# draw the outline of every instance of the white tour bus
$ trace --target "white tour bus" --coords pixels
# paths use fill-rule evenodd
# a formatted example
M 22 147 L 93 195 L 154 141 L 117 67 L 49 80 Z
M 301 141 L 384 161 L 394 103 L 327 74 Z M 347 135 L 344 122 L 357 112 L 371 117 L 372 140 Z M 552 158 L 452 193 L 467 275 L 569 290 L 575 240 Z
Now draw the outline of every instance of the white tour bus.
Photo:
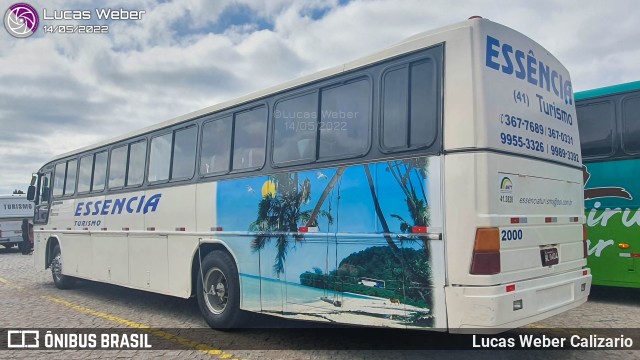
M 476 16 L 467 21 L 418 35 L 361 59 L 56 157 L 39 169 L 29 194 L 36 204 L 35 262 L 39 268 L 51 268 L 56 287 L 69 288 L 80 278 L 186 298 L 196 296 L 205 320 L 213 328 L 238 327 L 246 310 L 291 318 L 386 327 L 437 329 L 455 332 L 477 329 L 496 331 L 528 324 L 579 306 L 587 300 L 592 280 L 586 262 L 580 144 L 569 74 L 559 61 L 538 44 L 518 32 Z M 378 287 L 361 281 L 374 278 Z
M 13 195 L 0 196 L 0 245 L 2 245 L 6 248 L 14 247 L 23 241 L 22 234 L 22 223 L 24 219 L 28 219 L 30 223 L 34 215 L 34 204 L 28 200 L 24 195 L 15 194 Z

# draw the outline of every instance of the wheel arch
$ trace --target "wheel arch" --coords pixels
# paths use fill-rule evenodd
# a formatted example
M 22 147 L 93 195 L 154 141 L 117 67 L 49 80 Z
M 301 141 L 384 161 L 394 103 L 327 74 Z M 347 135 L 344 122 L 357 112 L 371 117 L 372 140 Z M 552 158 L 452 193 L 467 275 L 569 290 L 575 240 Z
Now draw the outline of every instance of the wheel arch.
M 53 251 L 56 245 L 60 246 L 60 247 L 62 251 L 62 246 L 59 238 L 55 235 L 52 235 L 48 237 L 47 242 L 45 249 L 45 258 L 44 256 L 45 264 L 45 269 L 49 269 L 52 259 L 53 261 Z
M 218 239 L 202 239 L 194 251 L 191 264 L 191 282 L 190 297 L 196 296 L 197 286 L 196 280 L 197 281 L 199 277 L 200 267 L 201 260 L 213 251 L 219 250 L 228 253 L 233 259 L 238 274 L 240 274 L 239 262 L 237 257 L 231 248 L 224 242 Z M 240 299 L 242 299 L 242 289 L 240 286 Z

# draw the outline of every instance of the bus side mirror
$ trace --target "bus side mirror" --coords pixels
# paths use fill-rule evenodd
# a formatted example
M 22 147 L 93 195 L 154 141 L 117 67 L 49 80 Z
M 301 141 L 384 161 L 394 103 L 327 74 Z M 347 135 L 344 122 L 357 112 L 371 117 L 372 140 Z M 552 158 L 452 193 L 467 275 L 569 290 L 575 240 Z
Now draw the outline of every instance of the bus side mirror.
M 33 201 L 35 200 L 36 188 L 34 185 L 30 185 L 28 188 L 27 194 L 27 198 L 29 201 Z

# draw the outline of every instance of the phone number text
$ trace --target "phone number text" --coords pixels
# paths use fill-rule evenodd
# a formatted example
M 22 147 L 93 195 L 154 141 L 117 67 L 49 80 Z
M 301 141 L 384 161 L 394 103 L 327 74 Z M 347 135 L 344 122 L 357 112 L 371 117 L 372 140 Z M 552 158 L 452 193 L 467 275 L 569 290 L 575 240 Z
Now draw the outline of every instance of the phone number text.
M 557 146 L 551 145 L 550 148 L 551 155 L 561 158 L 570 160 L 576 162 L 580 162 L 580 158 L 579 154 L 569 150 L 567 150 Z
M 513 134 L 504 133 L 500 133 L 500 136 L 502 144 L 510 145 L 515 147 L 524 148 L 535 151 L 541 152 L 545 152 L 545 146 L 543 142 L 531 139 L 521 136 Z
M 548 137 L 553 139 L 557 139 L 565 143 L 572 145 L 574 144 L 574 141 L 572 136 L 557 130 L 550 128 L 548 128 Z
M 520 117 L 514 116 L 507 114 L 501 114 L 500 116 L 501 122 L 507 126 L 520 129 L 523 128 L 533 133 L 538 134 L 545 135 L 545 129 L 544 125 L 538 123 L 527 119 L 524 119 Z

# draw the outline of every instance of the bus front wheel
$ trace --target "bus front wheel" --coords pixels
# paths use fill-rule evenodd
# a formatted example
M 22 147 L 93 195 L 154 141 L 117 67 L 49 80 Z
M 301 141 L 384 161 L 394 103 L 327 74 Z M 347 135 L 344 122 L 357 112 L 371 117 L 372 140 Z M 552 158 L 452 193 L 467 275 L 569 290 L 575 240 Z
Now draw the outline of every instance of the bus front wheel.
M 55 245 L 53 252 L 53 257 L 50 265 L 53 279 L 55 286 L 59 289 L 68 289 L 72 288 L 75 284 L 75 279 L 69 276 L 62 274 L 62 261 L 61 250 L 59 245 Z
M 234 261 L 228 253 L 223 251 L 215 250 L 206 255 L 202 260 L 200 271 L 198 275 L 197 288 L 197 297 L 200 310 L 205 320 L 210 327 L 216 329 L 229 329 L 241 325 L 242 319 L 242 312 L 239 307 L 240 300 L 239 281 L 239 275 Z

